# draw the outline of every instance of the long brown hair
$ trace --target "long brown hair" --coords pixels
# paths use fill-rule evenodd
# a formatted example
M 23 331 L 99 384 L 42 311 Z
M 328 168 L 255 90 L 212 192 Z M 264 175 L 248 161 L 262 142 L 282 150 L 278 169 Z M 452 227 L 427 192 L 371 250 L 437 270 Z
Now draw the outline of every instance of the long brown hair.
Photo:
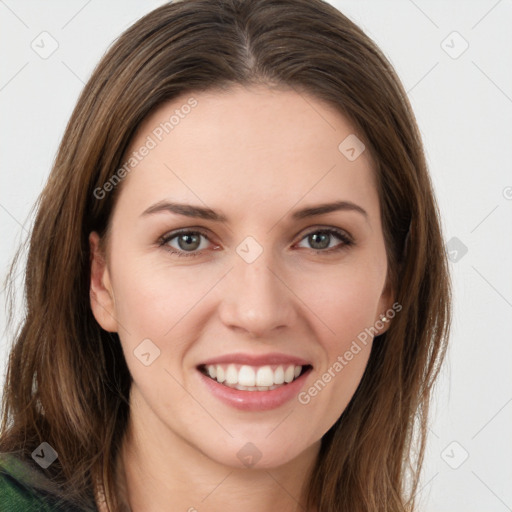
M 323 438 L 317 464 L 305 491 L 306 507 L 323 512 L 347 510 L 381 512 L 412 510 L 423 458 L 431 391 L 445 352 L 451 317 L 451 289 L 439 215 L 417 125 L 404 89 L 385 56 L 357 26 L 335 8 L 321 0 L 184 0 L 163 5 L 140 19 L 115 41 L 86 84 L 66 129 L 50 176 L 38 202 L 38 211 L 30 238 L 25 277 L 26 314 L 13 342 L 4 389 L 0 452 L 20 451 L 27 456 L 44 440 L 60 455 L 47 471 L 71 493 L 86 500 L 91 498 L 94 482 L 101 481 L 110 511 L 119 511 L 119 491 L 115 484 L 116 459 L 129 415 L 128 401 L 131 379 L 117 335 L 102 330 L 92 315 L 89 296 L 90 262 L 88 235 L 92 230 L 104 235 L 121 185 L 98 200 L 98 192 L 123 164 L 123 156 L 138 126 L 155 108 L 181 94 L 241 85 L 259 84 L 288 87 L 333 105 L 361 133 L 374 161 L 390 279 L 402 309 L 373 346 L 365 373 L 348 407 Z

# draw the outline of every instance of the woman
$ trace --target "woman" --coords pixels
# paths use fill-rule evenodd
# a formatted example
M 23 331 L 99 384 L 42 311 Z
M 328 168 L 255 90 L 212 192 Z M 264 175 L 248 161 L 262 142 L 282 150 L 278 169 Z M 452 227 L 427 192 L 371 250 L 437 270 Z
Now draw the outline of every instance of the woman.
M 12 350 L 6 380 L 0 446 L 3 457 L 2 503 L 44 504 L 48 510 L 215 510 L 412 511 L 424 449 L 430 392 L 444 354 L 450 320 L 450 286 L 438 212 L 414 117 L 402 86 L 385 57 L 358 27 L 322 0 L 184 0 L 159 7 L 129 28 L 105 55 L 83 91 L 66 130 L 49 180 L 40 198 L 26 269 L 27 313 Z

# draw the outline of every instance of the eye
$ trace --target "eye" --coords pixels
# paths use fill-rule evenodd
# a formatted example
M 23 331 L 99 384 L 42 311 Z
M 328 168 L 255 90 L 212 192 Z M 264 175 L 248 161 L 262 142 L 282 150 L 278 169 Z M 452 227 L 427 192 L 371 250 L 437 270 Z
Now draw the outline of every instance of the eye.
M 183 229 L 165 235 L 159 239 L 159 245 L 163 247 L 172 254 L 182 257 L 198 256 L 209 245 L 204 243 L 202 239 L 209 241 L 208 236 L 201 231 L 197 231 L 188 229 Z M 315 251 L 328 254 L 346 249 L 354 244 L 353 239 L 343 231 L 335 228 L 322 228 L 310 232 L 303 237 L 300 242 L 306 241 L 310 244 L 310 248 Z M 331 242 L 336 238 L 342 242 L 333 246 Z
M 353 239 L 343 231 L 332 228 L 322 228 L 310 232 L 303 237 L 301 241 L 307 241 L 312 249 L 320 252 L 327 253 L 335 252 L 346 249 L 355 243 Z M 336 238 L 343 243 L 332 246 L 333 238 Z
M 164 235 L 158 243 L 171 253 L 181 257 L 196 256 L 200 254 L 201 250 L 206 248 L 202 242 L 202 238 L 209 240 L 206 234 L 200 231 L 184 230 L 186 229 Z

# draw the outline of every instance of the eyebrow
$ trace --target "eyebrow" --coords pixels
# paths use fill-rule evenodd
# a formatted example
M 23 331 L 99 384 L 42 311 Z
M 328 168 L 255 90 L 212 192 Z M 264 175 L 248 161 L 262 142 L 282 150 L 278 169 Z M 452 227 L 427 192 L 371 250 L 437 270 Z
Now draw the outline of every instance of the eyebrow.
M 153 205 L 144 211 L 141 216 L 151 215 L 156 213 L 167 212 L 194 218 L 199 218 L 219 222 L 227 222 L 227 217 L 209 208 L 167 201 L 163 200 Z M 326 203 L 304 208 L 296 211 L 292 215 L 292 219 L 297 220 L 321 215 L 337 211 L 353 211 L 362 214 L 368 222 L 368 214 L 361 206 L 349 201 L 335 201 L 337 202 Z

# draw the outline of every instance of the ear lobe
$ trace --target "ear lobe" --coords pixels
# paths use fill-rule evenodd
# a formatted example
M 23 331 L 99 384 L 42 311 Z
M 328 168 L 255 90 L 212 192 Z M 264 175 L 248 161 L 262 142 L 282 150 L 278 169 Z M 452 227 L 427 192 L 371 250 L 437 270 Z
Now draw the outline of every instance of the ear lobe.
M 375 326 L 378 330 L 378 335 L 384 334 L 388 329 L 392 320 L 386 316 L 386 312 L 390 310 L 394 311 L 393 307 L 392 307 L 394 303 L 393 298 L 395 294 L 388 280 L 385 286 L 379 302 L 379 309 L 377 318 L 375 320 Z
M 378 334 L 377 335 L 379 336 L 385 333 L 388 329 L 390 325 L 390 319 L 386 317 L 386 313 L 382 313 L 384 314 L 379 315 L 379 317 L 375 324 L 375 326 L 378 330 Z
M 92 311 L 95 318 L 101 327 L 105 330 L 111 332 L 117 332 L 118 328 L 115 313 L 115 302 L 108 269 L 104 255 L 100 248 L 100 236 L 95 232 L 91 232 L 89 236 L 90 256 L 90 302 Z

